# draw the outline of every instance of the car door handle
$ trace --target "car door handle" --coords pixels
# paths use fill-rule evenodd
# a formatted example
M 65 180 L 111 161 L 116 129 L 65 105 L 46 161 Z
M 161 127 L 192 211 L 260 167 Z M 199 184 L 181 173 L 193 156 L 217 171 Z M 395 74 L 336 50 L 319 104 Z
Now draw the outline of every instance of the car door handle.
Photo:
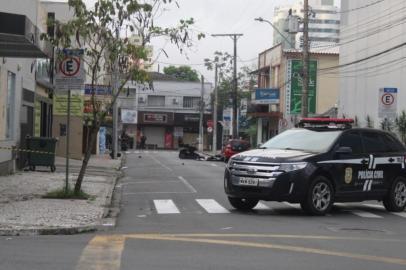
M 391 163 L 393 163 L 395 160 L 396 159 L 390 158 L 387 160 Z
M 363 159 L 361 162 L 361 164 L 365 164 L 364 165 L 368 163 L 370 161 L 367 159 Z

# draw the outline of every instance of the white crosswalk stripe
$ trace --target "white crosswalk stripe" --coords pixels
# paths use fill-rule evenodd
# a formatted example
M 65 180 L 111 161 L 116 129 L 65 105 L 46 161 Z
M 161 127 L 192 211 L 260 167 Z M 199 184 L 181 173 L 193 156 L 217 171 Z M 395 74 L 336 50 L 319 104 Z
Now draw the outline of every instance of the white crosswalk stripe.
M 157 212 L 159 214 L 179 214 L 180 212 L 172 200 L 154 200 L 154 204 Z
M 385 218 L 381 214 L 385 210 L 384 206 L 377 204 L 365 204 L 351 205 L 340 203 L 336 203 L 335 205 L 342 207 L 344 212 L 363 218 L 374 219 L 380 219 Z M 228 214 L 232 212 L 213 199 L 195 199 L 195 203 L 196 202 L 204 209 L 206 213 L 213 214 Z M 181 214 L 181 212 L 172 199 L 168 199 L 166 200 L 153 200 L 157 214 Z M 260 202 L 254 208 L 254 210 L 269 210 L 274 214 L 274 209 L 264 203 Z M 393 212 L 385 212 L 385 217 L 389 215 L 395 215 L 402 218 L 406 218 L 406 212 L 401 212 L 397 213 Z M 299 210 L 301 209 L 300 204 L 294 204 L 286 202 L 283 202 L 283 204 L 292 208 Z M 372 209 L 367 211 L 361 209 L 360 210 L 360 206 L 368 207 Z M 334 212 L 328 215 L 328 217 L 334 216 Z M 379 209 L 380 213 L 377 213 Z
M 228 210 L 222 206 L 216 201 L 213 199 L 196 199 L 197 203 L 209 213 L 215 214 L 226 213 L 230 213 L 229 210 Z
M 358 216 L 366 218 L 383 218 L 383 217 L 366 211 L 356 210 L 351 210 L 350 213 L 351 213 Z
M 385 207 L 381 205 L 371 204 L 362 204 L 365 206 L 371 207 L 373 208 L 380 209 L 384 210 L 385 208 Z M 406 218 L 406 212 L 390 212 L 390 214 L 396 215 L 400 217 Z
M 270 207 L 260 202 L 255 206 L 257 207 L 254 207 L 254 210 L 267 210 L 271 209 Z
M 300 204 L 294 204 L 286 202 L 283 202 L 284 204 L 293 208 L 297 209 L 301 209 Z

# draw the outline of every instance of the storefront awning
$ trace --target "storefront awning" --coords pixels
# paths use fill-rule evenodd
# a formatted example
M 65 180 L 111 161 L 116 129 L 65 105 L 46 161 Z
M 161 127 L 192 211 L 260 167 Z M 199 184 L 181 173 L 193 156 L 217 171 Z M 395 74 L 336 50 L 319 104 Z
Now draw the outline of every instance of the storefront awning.
M 52 47 L 50 43 L 40 39 L 41 34 L 39 30 L 25 15 L 21 15 L 8 13 L 0 12 L 0 57 L 34 58 L 49 58 L 52 54 Z

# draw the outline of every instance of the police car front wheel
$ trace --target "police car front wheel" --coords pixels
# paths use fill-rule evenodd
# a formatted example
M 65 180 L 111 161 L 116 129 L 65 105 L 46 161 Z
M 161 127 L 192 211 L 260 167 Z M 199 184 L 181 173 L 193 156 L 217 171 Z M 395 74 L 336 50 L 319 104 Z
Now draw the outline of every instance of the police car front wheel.
M 402 177 L 397 177 L 394 181 L 390 190 L 386 197 L 383 201 L 383 203 L 386 209 L 391 212 L 403 212 L 406 206 L 406 178 Z
M 302 209 L 307 213 L 313 215 L 324 215 L 329 212 L 333 204 L 334 200 L 334 190 L 331 183 L 329 179 L 323 176 L 317 176 L 311 183 L 308 191 L 305 198 L 301 204 Z

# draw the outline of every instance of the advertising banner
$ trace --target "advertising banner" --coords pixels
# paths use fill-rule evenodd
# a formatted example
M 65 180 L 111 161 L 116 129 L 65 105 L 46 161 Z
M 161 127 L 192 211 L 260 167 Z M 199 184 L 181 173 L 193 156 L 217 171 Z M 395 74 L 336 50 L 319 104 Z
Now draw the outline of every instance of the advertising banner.
M 126 109 L 121 109 L 121 119 L 123 124 L 137 124 L 137 121 L 138 115 L 136 110 Z
M 289 77 L 290 85 L 290 103 L 288 100 L 290 107 L 290 114 L 301 114 L 302 99 L 302 95 L 303 83 L 301 74 L 303 69 L 303 64 L 302 60 L 291 60 L 291 65 Z M 308 96 L 308 113 L 312 114 L 316 113 L 316 100 L 317 78 L 317 61 L 313 60 L 309 60 L 309 73 Z
M 66 95 L 54 95 L 53 113 L 54 115 L 65 116 L 67 115 L 67 102 L 68 96 Z M 83 112 L 84 100 L 83 95 L 77 94 L 73 94 L 72 92 L 71 97 L 71 115 L 74 116 L 82 117 L 83 116 Z

